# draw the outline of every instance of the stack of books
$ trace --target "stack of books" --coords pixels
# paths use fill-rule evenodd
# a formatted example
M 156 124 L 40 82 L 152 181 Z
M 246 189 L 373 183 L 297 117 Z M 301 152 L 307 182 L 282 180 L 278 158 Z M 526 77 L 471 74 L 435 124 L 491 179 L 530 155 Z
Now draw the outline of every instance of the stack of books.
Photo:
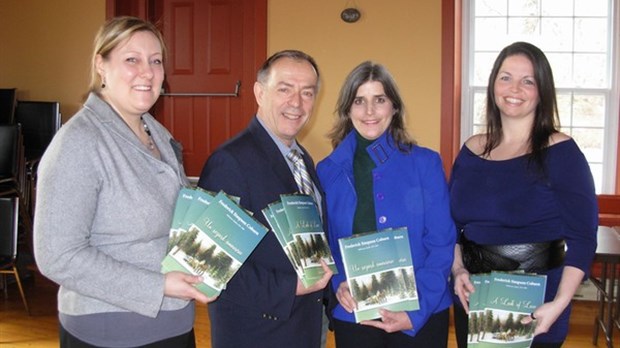
M 526 325 L 521 324 L 521 320 L 529 315 L 539 306 L 543 304 L 546 285 L 546 276 L 533 274 L 498 272 L 492 272 L 488 274 L 479 274 L 471 275 L 470 279 L 476 289 L 469 297 L 468 347 L 488 348 L 493 347 L 510 347 L 529 348 L 532 342 L 535 325 L 535 321 Z
M 251 214 L 238 205 L 238 199 L 227 195 L 222 191 L 216 194 L 196 188 L 183 188 L 179 193 L 173 215 L 168 246 L 168 252 L 162 262 L 162 272 L 179 271 L 203 277 L 203 282 L 195 286 L 202 292 L 211 297 L 218 295 L 267 233 L 267 228 L 251 216 Z
M 392 229 L 356 234 L 350 237 L 338 239 L 348 285 L 352 296 L 357 301 L 357 307 L 354 311 L 356 322 L 375 319 L 380 317 L 379 310 L 383 308 L 393 311 L 410 311 L 419 309 L 419 302 L 407 228 L 403 227 L 396 229 Z
M 335 275 L 337 271 L 325 233 L 319 211 L 315 201 L 311 196 L 304 194 L 283 194 L 281 199 L 268 205 L 262 212 L 285 253 L 290 261 L 304 287 L 308 288 L 317 282 L 325 273 L 320 263 L 322 259 Z

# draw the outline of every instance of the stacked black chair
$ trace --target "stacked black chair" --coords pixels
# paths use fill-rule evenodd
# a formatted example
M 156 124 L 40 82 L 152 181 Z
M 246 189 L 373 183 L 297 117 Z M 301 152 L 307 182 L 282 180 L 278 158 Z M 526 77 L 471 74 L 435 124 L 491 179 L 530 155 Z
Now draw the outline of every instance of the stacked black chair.
M 19 124 L 14 124 L 10 125 L 0 125 L 0 197 L 12 197 L 17 198 L 20 205 L 19 209 L 20 223 L 23 228 L 22 240 L 30 249 L 32 244 L 31 240 L 32 230 L 32 216 L 30 212 L 28 203 L 29 193 L 26 177 L 26 163 L 21 128 Z M 4 223 L 0 221 L 0 224 Z
M 0 90 L 0 124 L 14 124 L 14 114 L 16 103 L 16 88 L 4 88 Z
M 61 125 L 61 116 L 58 102 L 44 101 L 18 101 L 15 113 L 15 122 L 21 125 L 23 140 L 25 151 L 26 167 L 27 187 L 29 191 L 27 203 L 29 207 L 29 211 L 32 215 L 34 208 L 34 203 L 36 196 L 36 178 L 37 166 L 44 152 Z
M 21 127 L 24 139 L 25 155 L 27 162 L 31 163 L 35 163 L 39 161 L 45 150 L 60 127 L 61 123 L 61 116 L 58 102 L 38 101 L 18 101 L 15 113 L 15 122 L 21 125 Z
M 7 125 L 0 125 L 0 196 L 10 196 L 15 195 L 20 196 L 25 193 L 25 161 L 23 141 L 20 125 L 16 124 L 9 124 Z
M 17 239 L 18 241 L 18 233 L 19 197 L 0 197 L 0 282 L 4 291 L 4 297 L 8 299 L 8 289 L 7 275 L 13 275 L 16 281 L 26 311 L 30 316 L 30 312 L 23 288 L 20 275 L 17 264 L 18 254 Z

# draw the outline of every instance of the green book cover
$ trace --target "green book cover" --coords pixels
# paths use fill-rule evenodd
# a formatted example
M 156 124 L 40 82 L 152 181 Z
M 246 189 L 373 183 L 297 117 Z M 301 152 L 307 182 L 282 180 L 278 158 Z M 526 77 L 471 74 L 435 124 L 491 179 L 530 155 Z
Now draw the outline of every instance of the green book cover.
M 477 347 L 478 341 L 482 332 L 481 320 L 483 317 L 484 309 L 481 305 L 480 299 L 484 297 L 486 285 L 483 279 L 486 276 L 482 274 L 474 274 L 469 277 L 476 290 L 470 294 L 469 301 L 468 328 L 468 334 L 467 347 Z
M 184 234 L 183 242 L 179 244 L 169 252 L 162 262 L 163 269 L 170 271 L 176 270 L 202 276 L 205 281 L 195 286 L 209 297 L 219 294 L 225 287 L 226 283 L 230 280 L 267 232 L 267 228 L 261 224 L 249 215 L 223 192 L 219 192 L 213 199 L 211 203 L 203 213 Z
M 188 231 L 192 224 L 194 224 L 202 215 L 213 201 L 216 193 L 210 192 L 199 188 L 195 188 L 194 197 L 190 205 L 187 210 L 180 228 L 181 232 Z
M 283 205 L 281 201 L 270 203 L 268 207 L 272 213 L 274 218 L 275 232 L 277 232 L 278 237 L 282 240 L 283 244 L 290 248 L 289 244 L 293 241 L 289 226 L 288 221 Z
M 182 189 L 177 200 L 177 204 L 175 207 L 175 213 L 171 227 L 171 231 L 168 246 L 168 252 L 179 242 L 182 234 L 188 230 L 192 223 L 194 223 L 202 214 L 213 199 L 214 194 L 199 188 L 189 188 L 185 189 Z M 177 207 L 185 212 L 181 213 L 179 219 L 177 219 Z M 178 206 L 180 202 L 181 207 Z
M 183 187 L 178 194 L 173 213 L 170 231 L 169 234 L 168 248 L 167 251 L 170 251 L 178 239 L 181 232 L 180 230 L 183 224 L 185 215 L 194 198 L 195 189 L 190 187 Z
M 356 322 L 380 318 L 379 309 L 383 308 L 393 311 L 410 311 L 419 309 L 419 304 L 413 264 L 410 249 L 407 228 L 402 228 L 357 234 L 350 237 L 338 239 L 347 280 L 351 293 L 357 304 L 357 309 L 354 311 Z
M 324 231 L 323 230 L 323 225 L 318 208 L 315 201 L 311 196 L 304 194 L 286 194 L 280 196 L 283 208 L 287 218 L 291 239 L 291 248 L 293 248 L 298 252 L 299 266 L 303 275 L 301 281 L 305 287 L 309 287 L 318 281 L 325 274 L 320 263 L 321 258 L 336 275 L 337 269 Z
M 474 274 L 470 276 L 470 281 L 474 286 L 475 290 L 474 292 L 470 294 L 469 301 L 469 308 L 470 312 L 472 311 L 479 310 L 480 308 L 480 295 L 482 283 L 482 276 L 479 274 Z
M 288 226 L 288 222 L 281 201 L 277 201 L 270 204 L 262 210 L 263 215 L 264 215 L 277 239 L 299 278 L 302 279 L 303 275 L 299 266 L 300 262 L 299 255 L 296 250 L 292 248 L 292 240 Z M 283 228 L 287 232 L 283 233 Z
M 483 334 L 479 339 L 477 348 L 506 347 L 529 348 L 532 342 L 535 322 L 525 325 L 521 324 L 521 320 L 526 317 L 538 307 L 543 304 L 546 285 L 546 276 L 530 274 L 518 273 L 492 272 L 489 276 L 488 292 L 484 306 L 484 323 Z

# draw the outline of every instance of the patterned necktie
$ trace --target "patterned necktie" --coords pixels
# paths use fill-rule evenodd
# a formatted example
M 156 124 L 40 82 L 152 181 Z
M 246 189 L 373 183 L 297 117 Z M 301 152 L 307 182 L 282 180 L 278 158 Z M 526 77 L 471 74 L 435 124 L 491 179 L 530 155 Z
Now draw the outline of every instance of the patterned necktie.
M 303 160 L 297 150 L 293 149 L 287 154 L 287 158 L 294 164 L 294 170 L 293 172 L 294 178 L 298 186 L 302 193 L 310 195 L 312 197 L 314 197 L 314 191 L 313 184 L 310 178 Z

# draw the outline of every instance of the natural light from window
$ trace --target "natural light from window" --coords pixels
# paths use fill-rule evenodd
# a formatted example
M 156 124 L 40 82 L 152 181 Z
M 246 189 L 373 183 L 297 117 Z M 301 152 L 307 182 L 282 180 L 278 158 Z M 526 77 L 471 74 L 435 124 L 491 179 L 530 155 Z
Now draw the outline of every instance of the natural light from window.
M 617 30 L 612 25 L 619 22 L 616 8 L 620 0 L 473 0 L 463 2 L 463 64 L 463 103 L 461 143 L 473 134 L 484 132 L 484 109 L 487 80 L 495 58 L 502 48 L 515 41 L 528 41 L 542 49 L 552 65 L 557 93 L 561 130 L 574 138 L 586 156 L 595 180 L 597 193 L 609 193 L 614 191 L 618 126 L 618 104 L 617 75 L 618 63 L 614 61 L 618 43 Z

